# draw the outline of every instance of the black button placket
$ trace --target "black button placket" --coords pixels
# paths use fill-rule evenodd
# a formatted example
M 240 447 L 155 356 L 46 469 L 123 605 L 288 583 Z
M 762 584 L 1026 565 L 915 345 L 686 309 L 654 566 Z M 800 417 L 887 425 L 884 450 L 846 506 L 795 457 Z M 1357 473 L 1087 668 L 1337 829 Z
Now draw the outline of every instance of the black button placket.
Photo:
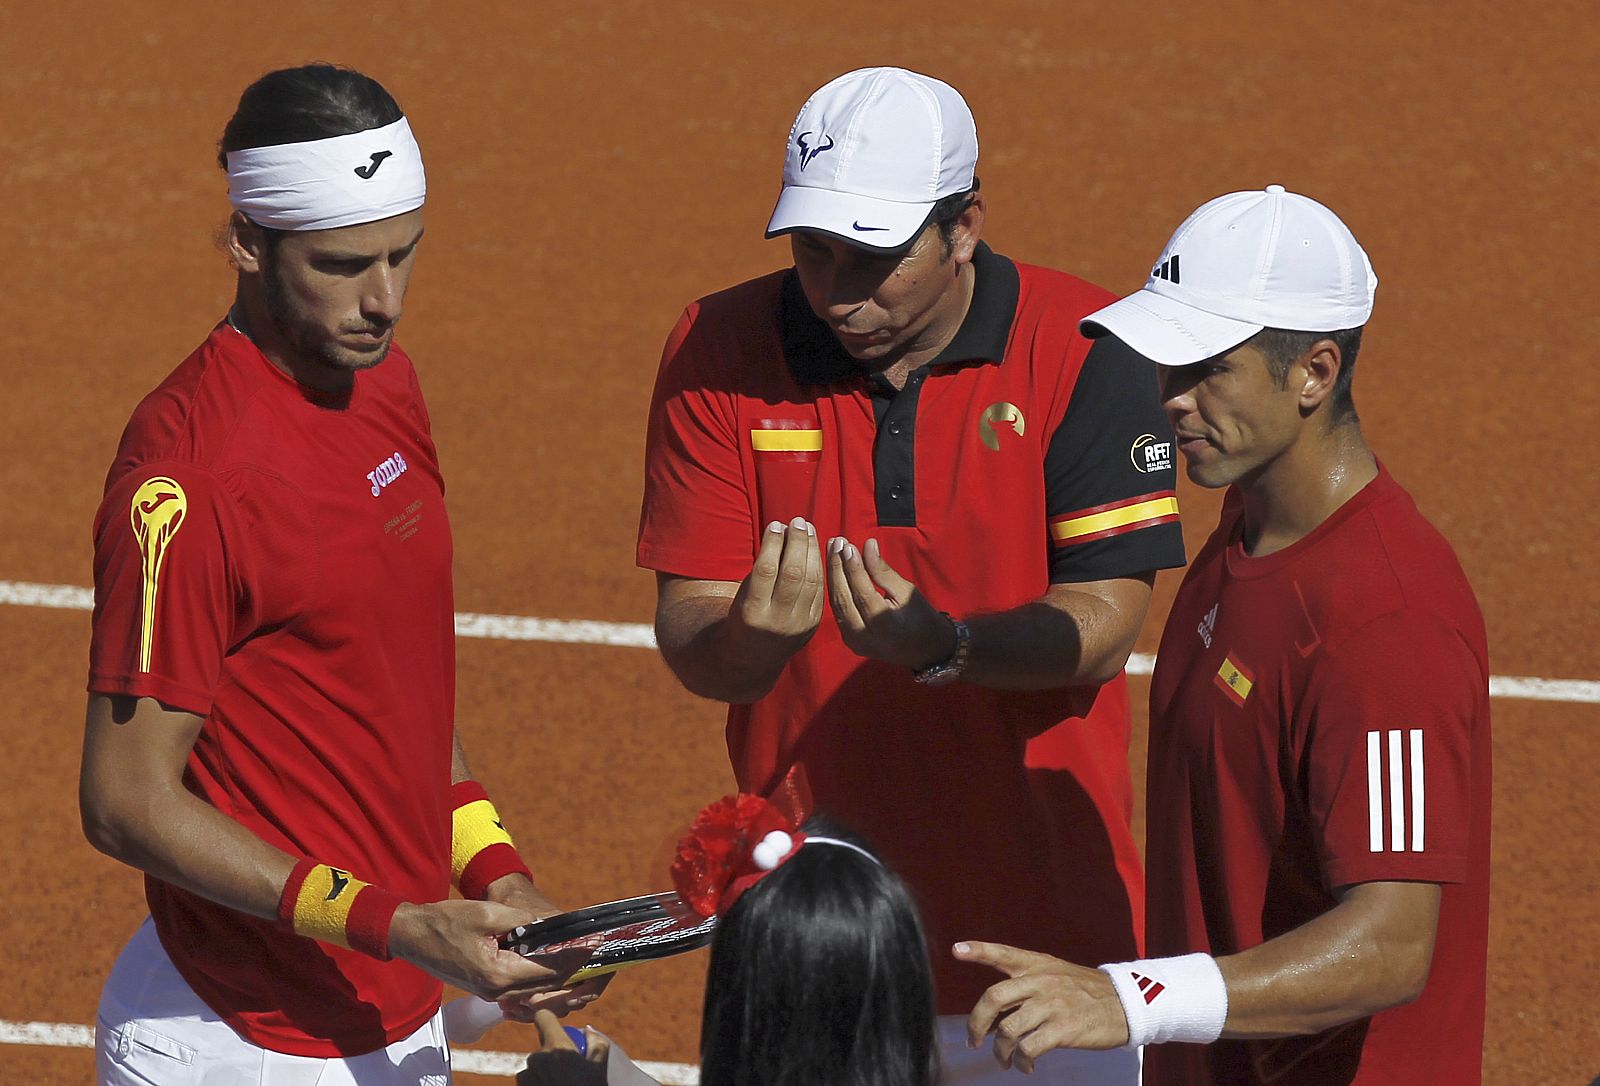
M 897 391 L 879 374 L 873 374 L 869 380 L 877 431 L 874 453 L 875 501 L 879 526 L 914 527 L 916 523 L 915 487 L 915 432 L 920 391 L 928 372 L 924 367 L 910 374 L 903 388 Z

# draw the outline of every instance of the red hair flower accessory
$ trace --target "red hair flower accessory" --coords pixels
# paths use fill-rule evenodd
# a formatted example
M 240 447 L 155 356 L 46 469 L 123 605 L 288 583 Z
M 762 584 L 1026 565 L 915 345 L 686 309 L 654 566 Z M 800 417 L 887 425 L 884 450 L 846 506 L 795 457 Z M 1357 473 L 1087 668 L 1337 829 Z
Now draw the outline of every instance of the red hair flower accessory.
M 806 836 L 797 832 L 794 821 L 765 798 L 748 794 L 727 796 L 705 807 L 678 846 L 671 873 L 680 898 L 700 916 L 724 915 L 747 889 L 794 854 Z

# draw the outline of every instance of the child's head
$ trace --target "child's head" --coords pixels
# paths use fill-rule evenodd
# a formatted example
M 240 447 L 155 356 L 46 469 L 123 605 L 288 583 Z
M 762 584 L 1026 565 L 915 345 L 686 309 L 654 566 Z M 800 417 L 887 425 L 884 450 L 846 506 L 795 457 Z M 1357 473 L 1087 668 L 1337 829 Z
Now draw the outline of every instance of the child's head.
M 719 921 L 708 972 L 701 1044 L 703 1086 L 926 1086 L 936 1077 L 933 991 L 925 939 L 910 895 L 895 873 L 855 849 L 809 840 L 787 861 L 754 884 Z M 804 833 L 858 842 L 818 818 L 803 826 Z

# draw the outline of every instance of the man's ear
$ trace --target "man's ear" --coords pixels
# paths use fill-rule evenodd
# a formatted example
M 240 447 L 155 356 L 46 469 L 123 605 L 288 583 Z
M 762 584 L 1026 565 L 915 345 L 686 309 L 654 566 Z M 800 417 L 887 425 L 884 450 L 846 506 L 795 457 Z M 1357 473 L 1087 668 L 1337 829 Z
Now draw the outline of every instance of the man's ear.
M 1343 366 L 1342 351 L 1332 339 L 1321 339 L 1313 343 L 1291 368 L 1291 377 L 1301 381 L 1298 391 L 1301 412 L 1308 415 L 1319 408 L 1331 398 L 1334 386 Z
M 241 212 L 235 210 L 230 217 L 224 242 L 224 248 L 230 260 L 242 273 L 259 274 L 262 270 L 264 254 L 268 243 L 264 231 Z
M 968 263 L 973 259 L 977 244 L 980 239 L 985 219 L 986 207 L 985 199 L 981 192 L 974 192 L 967 206 L 954 222 L 952 241 L 952 255 L 958 265 Z

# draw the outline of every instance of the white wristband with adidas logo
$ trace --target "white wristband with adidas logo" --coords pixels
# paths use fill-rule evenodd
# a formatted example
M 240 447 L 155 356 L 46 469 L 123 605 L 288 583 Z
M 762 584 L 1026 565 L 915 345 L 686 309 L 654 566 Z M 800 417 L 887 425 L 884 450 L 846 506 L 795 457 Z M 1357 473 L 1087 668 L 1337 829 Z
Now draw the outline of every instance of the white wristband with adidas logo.
M 1226 985 L 1215 959 L 1204 952 L 1175 957 L 1100 965 L 1099 969 L 1110 977 L 1127 1018 L 1130 1037 L 1128 1047 L 1173 1041 L 1207 1044 L 1219 1039 L 1227 1017 L 1228 999 Z

